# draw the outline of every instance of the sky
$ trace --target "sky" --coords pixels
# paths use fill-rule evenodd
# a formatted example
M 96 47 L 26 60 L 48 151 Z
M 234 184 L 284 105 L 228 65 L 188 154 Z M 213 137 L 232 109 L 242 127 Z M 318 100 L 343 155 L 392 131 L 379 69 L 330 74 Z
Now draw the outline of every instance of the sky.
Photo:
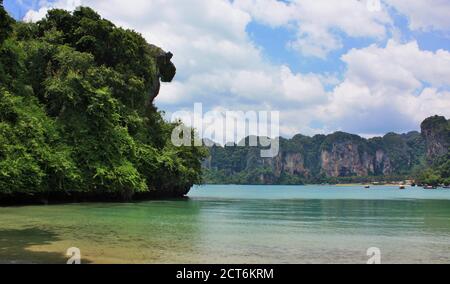
M 5 7 L 14 18 L 27 21 L 37 21 L 45 16 L 47 10 L 55 7 L 71 10 L 80 5 L 92 7 L 102 16 L 120 26 L 138 31 L 149 41 L 174 54 L 173 61 L 177 67 L 177 76 L 172 83 L 164 84 L 155 104 L 169 114 L 182 110 L 193 111 L 194 103 L 202 102 L 204 111 L 280 111 L 280 130 L 282 136 L 291 137 L 298 133 L 309 135 L 344 131 L 369 137 L 392 132 L 402 133 L 419 129 L 421 121 L 435 114 L 450 117 L 450 10 L 450 1 L 446 0 L 191 0 L 18 0 L 4 0 Z

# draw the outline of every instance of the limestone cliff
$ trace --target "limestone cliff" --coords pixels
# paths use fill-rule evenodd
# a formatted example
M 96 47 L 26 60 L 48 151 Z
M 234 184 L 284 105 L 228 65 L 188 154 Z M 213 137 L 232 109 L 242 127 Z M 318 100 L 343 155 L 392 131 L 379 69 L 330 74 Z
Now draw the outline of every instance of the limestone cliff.
M 291 139 L 280 139 L 280 154 L 274 158 L 260 158 L 259 149 L 248 147 L 227 147 L 213 146 L 210 151 L 210 156 L 204 164 L 205 172 L 205 181 L 215 183 L 286 184 L 297 184 L 305 182 L 324 182 L 332 178 L 369 177 L 400 176 L 407 176 L 416 168 L 424 164 L 425 160 L 447 153 L 449 144 L 448 121 L 443 117 L 427 119 L 422 125 L 422 133 L 413 131 L 405 134 L 388 133 L 383 137 L 365 139 L 356 135 L 340 132 L 325 136 L 319 135 L 312 137 L 297 135 Z
M 160 90 L 161 84 L 160 82 L 171 82 L 176 74 L 176 69 L 175 65 L 171 61 L 173 54 L 170 52 L 166 52 L 160 48 L 154 45 L 149 44 L 150 49 L 154 58 L 156 65 L 156 70 L 154 70 L 152 79 L 153 83 L 150 87 L 150 91 L 148 99 L 146 103 L 147 106 L 150 106 L 158 95 Z
M 440 116 L 435 116 L 427 119 L 422 123 L 421 127 L 423 136 L 426 142 L 426 155 L 428 162 L 432 163 L 435 159 L 448 153 L 450 145 L 450 120 L 448 120 L 444 117 Z
M 342 143 L 334 145 L 332 151 L 323 150 L 321 154 L 321 167 L 326 176 L 330 177 L 353 176 L 367 176 L 374 172 L 374 161 L 373 156 L 366 152 L 359 153 L 359 146 L 351 142 L 346 143 Z

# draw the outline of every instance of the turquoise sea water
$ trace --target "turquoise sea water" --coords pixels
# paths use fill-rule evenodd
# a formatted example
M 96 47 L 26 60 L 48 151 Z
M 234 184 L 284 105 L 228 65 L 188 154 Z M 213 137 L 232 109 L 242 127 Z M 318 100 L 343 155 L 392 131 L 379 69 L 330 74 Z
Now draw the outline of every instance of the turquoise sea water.
M 189 195 L 189 199 L 120 204 L 81 204 L 0 208 L 0 262 L 63 263 L 67 260 L 65 253 L 69 247 L 80 248 L 83 263 L 367 263 L 367 249 L 373 247 L 380 248 L 382 263 L 450 263 L 450 190 L 432 190 L 414 189 L 400 190 L 396 187 L 373 187 L 369 190 L 362 187 L 308 186 L 208 186 L 195 187 Z

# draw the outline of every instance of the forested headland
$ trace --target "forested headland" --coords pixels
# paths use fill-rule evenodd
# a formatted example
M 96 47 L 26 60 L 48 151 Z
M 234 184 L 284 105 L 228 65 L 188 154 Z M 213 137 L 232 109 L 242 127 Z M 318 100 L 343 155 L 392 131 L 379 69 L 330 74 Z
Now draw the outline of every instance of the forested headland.
M 128 200 L 159 197 L 177 197 L 185 195 L 194 184 L 201 182 L 201 162 L 205 154 L 204 148 L 194 147 L 174 147 L 170 140 L 172 129 L 178 125 L 165 121 L 153 102 L 159 91 L 161 82 L 171 82 L 177 70 L 171 61 L 172 55 L 149 43 L 137 32 L 118 27 L 89 8 L 81 7 L 72 12 L 57 9 L 49 11 L 47 16 L 39 22 L 29 23 L 14 21 L 5 11 L 0 0 L 0 203 L 29 202 L 102 200 Z
M 163 82 L 171 82 L 176 74 L 176 68 L 171 61 L 173 55 L 149 43 L 137 32 L 118 27 L 89 8 L 81 6 L 72 12 L 56 9 L 49 11 L 46 17 L 35 23 L 16 21 L 7 14 L 0 1 L 0 204 L 94 201 L 125 201 L 155 198 L 180 197 L 186 195 L 194 184 L 206 183 L 231 184 L 284 184 L 378 182 L 409 179 L 429 185 L 450 184 L 450 121 L 440 116 L 430 117 L 421 124 L 421 132 L 414 131 L 404 134 L 389 133 L 383 137 L 369 139 L 343 132 L 310 137 L 298 134 L 291 139 L 280 138 L 280 154 L 274 158 L 260 158 L 260 148 L 216 145 L 207 150 L 203 147 L 175 147 L 171 141 L 172 130 L 180 124 L 167 122 L 154 104 Z

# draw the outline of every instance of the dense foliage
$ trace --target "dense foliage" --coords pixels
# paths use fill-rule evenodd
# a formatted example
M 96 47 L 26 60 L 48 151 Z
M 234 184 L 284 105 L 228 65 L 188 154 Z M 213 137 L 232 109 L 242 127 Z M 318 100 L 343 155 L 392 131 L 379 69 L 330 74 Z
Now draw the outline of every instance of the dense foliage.
M 415 177 L 419 184 L 435 186 L 442 184 L 449 186 L 450 184 L 450 121 L 440 116 L 435 116 L 427 119 L 423 122 L 421 126 L 423 134 L 428 141 L 432 141 L 434 143 L 428 143 L 427 155 L 429 167 L 425 167 L 416 171 L 415 173 Z
M 185 194 L 193 184 L 201 181 L 201 161 L 205 154 L 203 148 L 189 147 L 174 147 L 170 141 L 170 135 L 175 125 L 165 122 L 153 104 L 153 100 L 159 90 L 159 80 L 170 81 L 176 73 L 172 63 L 164 65 L 158 62 L 162 50 L 147 43 L 139 33 L 117 27 L 88 8 L 80 7 L 72 13 L 62 10 L 50 10 L 46 18 L 36 23 L 13 22 L 1 6 L 0 14 L 0 196 L 23 194 L 37 196 L 44 196 L 53 194 L 91 196 L 130 199 L 137 194 L 157 196 L 177 196 Z
M 440 158 L 430 167 L 419 170 L 415 173 L 415 178 L 419 184 L 424 185 L 437 186 L 442 184 L 448 186 L 450 185 L 450 153 L 445 156 Z

